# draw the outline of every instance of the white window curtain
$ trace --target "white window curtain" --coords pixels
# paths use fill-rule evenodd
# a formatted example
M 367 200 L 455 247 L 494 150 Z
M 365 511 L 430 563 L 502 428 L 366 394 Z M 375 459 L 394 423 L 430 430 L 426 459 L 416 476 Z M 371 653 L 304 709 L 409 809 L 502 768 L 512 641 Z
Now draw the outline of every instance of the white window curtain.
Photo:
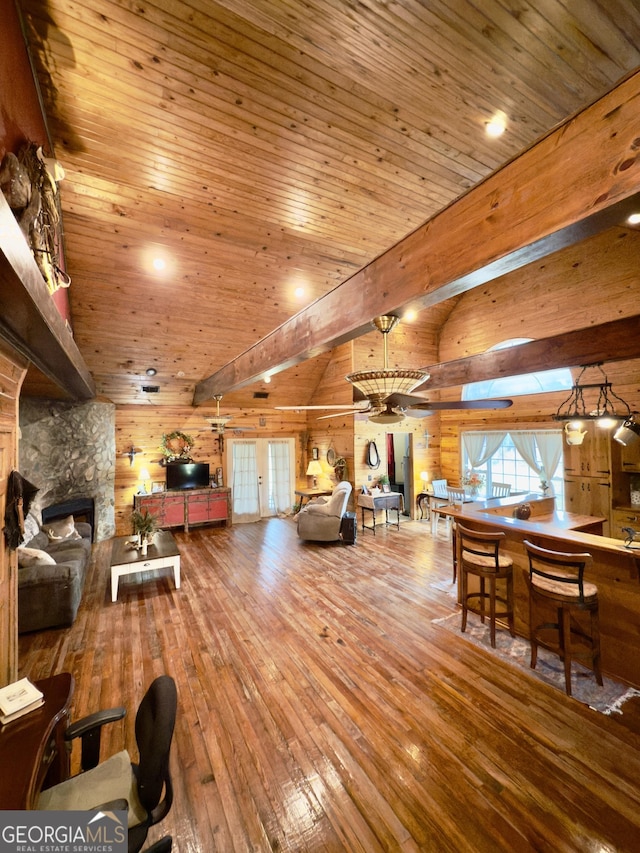
M 275 514 L 283 513 L 291 507 L 292 501 L 291 495 L 290 456 L 290 442 L 286 441 L 269 441 L 269 479 L 270 491 L 269 500 L 270 508 Z
M 540 431 L 512 431 L 510 435 L 517 450 L 528 465 L 543 480 L 550 481 L 554 474 L 562 456 L 562 436 L 560 432 Z M 536 460 L 536 447 L 542 460 L 539 466 Z
M 462 438 L 471 468 L 476 468 L 482 465 L 497 452 L 507 434 L 506 432 L 464 432 Z
M 233 461 L 233 479 L 232 488 L 234 521 L 253 521 L 260 516 L 256 446 L 255 442 L 234 441 L 232 445 Z
M 563 456 L 562 433 L 555 431 L 539 431 L 535 433 L 536 442 L 542 463 L 542 469 L 540 473 L 541 480 L 545 480 L 551 487 L 551 480 L 555 474 Z

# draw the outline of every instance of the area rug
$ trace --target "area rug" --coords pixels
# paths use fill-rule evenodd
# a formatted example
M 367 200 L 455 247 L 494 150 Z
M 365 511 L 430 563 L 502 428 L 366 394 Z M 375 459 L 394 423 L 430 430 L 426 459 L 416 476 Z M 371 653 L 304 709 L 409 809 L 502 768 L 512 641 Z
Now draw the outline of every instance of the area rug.
M 460 631 L 461 619 L 461 612 L 456 612 L 447 617 L 433 620 L 433 624 L 437 625 L 456 634 L 488 652 L 517 667 L 531 676 L 541 680 L 564 693 L 565 689 L 563 664 L 559 658 L 546 650 L 539 648 L 536 669 L 530 669 L 530 643 L 521 637 L 512 638 L 506 630 L 496 630 L 496 649 L 491 648 L 489 626 L 470 616 L 464 633 Z M 603 687 L 598 685 L 592 672 L 575 662 L 572 669 L 572 698 L 603 714 L 622 714 L 624 703 L 633 696 L 640 696 L 640 691 L 603 676 Z

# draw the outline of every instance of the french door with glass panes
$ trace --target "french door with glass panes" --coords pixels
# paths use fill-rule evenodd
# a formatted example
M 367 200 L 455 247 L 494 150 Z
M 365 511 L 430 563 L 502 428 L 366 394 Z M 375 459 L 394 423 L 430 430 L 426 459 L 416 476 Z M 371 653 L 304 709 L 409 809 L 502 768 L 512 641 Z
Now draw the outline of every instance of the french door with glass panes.
M 262 518 L 275 516 L 290 509 L 293 504 L 295 484 L 295 442 L 294 438 L 270 439 L 228 439 L 227 444 L 227 482 L 231 489 L 233 522 L 237 523 L 257 521 Z

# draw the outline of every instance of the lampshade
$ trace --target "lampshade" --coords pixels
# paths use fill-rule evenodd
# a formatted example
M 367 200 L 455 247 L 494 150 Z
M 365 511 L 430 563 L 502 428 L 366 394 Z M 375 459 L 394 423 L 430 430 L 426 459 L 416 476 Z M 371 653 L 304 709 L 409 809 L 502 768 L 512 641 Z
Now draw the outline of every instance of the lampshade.
M 426 471 L 422 471 L 420 474 L 420 479 L 425 483 L 429 481 L 429 473 Z
M 147 468 L 142 468 L 139 473 L 139 476 L 142 481 L 145 481 L 150 479 L 150 474 Z
M 319 461 L 313 459 L 309 461 L 306 473 L 307 477 L 307 481 L 309 488 L 316 488 L 318 483 L 317 481 L 317 477 L 322 474 L 322 467 Z
M 383 315 L 373 319 L 373 324 L 383 335 L 383 367 L 374 369 L 358 371 L 348 374 L 345 378 L 369 400 L 374 408 L 383 408 L 385 400 L 392 394 L 408 394 L 415 388 L 429 378 L 429 374 L 422 370 L 402 367 L 388 368 L 388 352 L 387 339 L 388 333 L 399 323 L 399 318 L 395 315 Z M 379 415 L 370 416 L 369 420 L 380 423 L 391 423 L 398 422 L 404 418 L 390 419 L 390 412 L 382 412 L 382 420 Z
M 624 421 L 624 422 L 616 431 L 613 437 L 616 441 L 624 446 L 627 446 L 637 440 L 640 436 L 640 424 L 635 420 L 634 416 Z

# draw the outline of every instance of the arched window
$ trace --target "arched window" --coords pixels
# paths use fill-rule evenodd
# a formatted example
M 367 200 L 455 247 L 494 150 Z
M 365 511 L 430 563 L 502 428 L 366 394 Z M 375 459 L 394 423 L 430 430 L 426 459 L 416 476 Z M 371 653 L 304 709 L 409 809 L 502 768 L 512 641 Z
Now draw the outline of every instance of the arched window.
M 499 378 L 471 383 L 463 386 L 461 400 L 508 397 L 565 390 L 570 390 L 574 384 L 571 372 L 568 368 L 555 369 Z M 503 341 L 490 348 L 488 352 L 507 348 L 529 342 L 534 339 L 522 338 Z

